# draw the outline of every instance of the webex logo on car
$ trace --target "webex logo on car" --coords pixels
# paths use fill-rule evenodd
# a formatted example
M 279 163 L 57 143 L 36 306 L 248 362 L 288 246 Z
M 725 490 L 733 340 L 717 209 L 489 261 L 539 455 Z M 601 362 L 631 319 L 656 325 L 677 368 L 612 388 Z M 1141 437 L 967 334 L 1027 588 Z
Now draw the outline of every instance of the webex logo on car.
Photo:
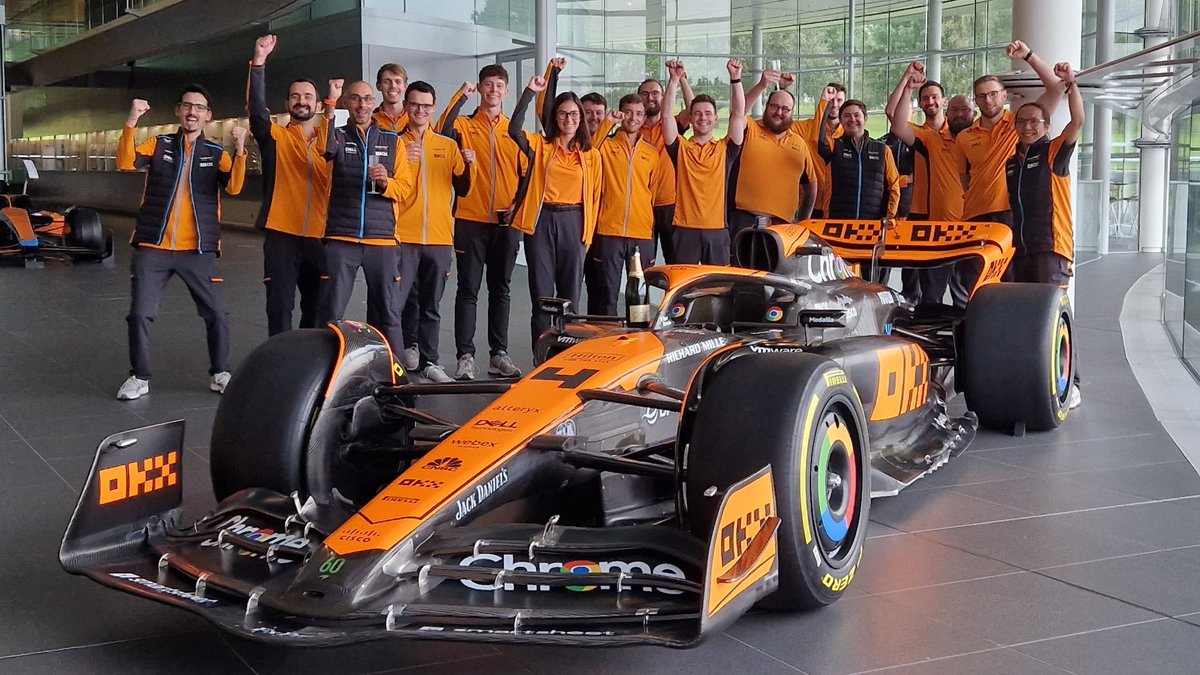
M 663 563 L 655 565 L 640 561 L 596 561 L 579 560 L 562 563 L 556 562 L 546 562 L 534 563 L 530 561 L 518 560 L 511 554 L 498 555 L 483 553 L 465 558 L 458 564 L 467 567 L 481 563 L 483 567 L 494 568 L 495 564 L 501 564 L 504 571 L 536 573 L 547 573 L 558 572 L 575 575 L 608 573 L 615 574 L 651 574 L 683 580 L 687 578 L 682 569 L 672 563 Z M 472 590 L 487 591 L 500 590 L 500 584 L 486 583 L 463 579 L 462 583 Z M 607 590 L 612 588 L 607 585 L 578 585 L 565 587 L 569 591 L 584 592 L 598 589 Z M 648 586 L 628 586 L 628 588 L 637 588 L 646 592 L 656 591 L 671 595 L 678 595 L 684 591 Z M 549 591 L 552 587 L 547 585 L 529 584 L 523 587 L 528 591 Z M 515 591 L 515 584 L 505 583 L 502 590 Z

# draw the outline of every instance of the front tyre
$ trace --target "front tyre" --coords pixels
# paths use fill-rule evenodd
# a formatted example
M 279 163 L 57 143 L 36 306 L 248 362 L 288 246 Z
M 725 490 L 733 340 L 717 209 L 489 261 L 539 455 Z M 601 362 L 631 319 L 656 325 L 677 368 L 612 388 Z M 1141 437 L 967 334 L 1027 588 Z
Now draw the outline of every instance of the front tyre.
M 778 516 L 783 520 L 778 533 L 779 589 L 758 603 L 763 608 L 783 610 L 810 609 L 830 604 L 840 598 L 856 573 L 866 535 L 870 496 L 869 444 L 861 401 L 846 375 L 831 359 L 809 354 L 750 354 L 737 357 L 708 374 L 686 424 L 684 499 L 688 525 L 694 535 L 708 540 L 723 490 L 767 465 L 772 465 Z

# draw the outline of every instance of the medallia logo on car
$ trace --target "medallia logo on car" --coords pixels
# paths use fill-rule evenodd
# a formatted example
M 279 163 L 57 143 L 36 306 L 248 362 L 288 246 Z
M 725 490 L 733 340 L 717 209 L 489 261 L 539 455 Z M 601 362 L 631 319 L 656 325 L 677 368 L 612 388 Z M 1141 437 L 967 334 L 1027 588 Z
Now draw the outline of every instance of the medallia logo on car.
M 220 529 L 243 538 L 270 546 L 274 545 L 284 548 L 303 550 L 307 549 L 310 543 L 308 538 L 275 531 L 268 528 L 260 528 L 248 523 L 247 516 L 238 515 L 232 517 L 221 525 Z M 223 550 L 230 550 L 236 547 L 229 543 L 220 544 L 217 538 L 210 538 L 201 542 L 201 547 L 214 547 L 220 545 Z M 257 558 L 262 556 L 254 552 L 242 550 L 238 555 Z M 292 560 L 285 558 L 279 558 L 276 562 L 286 564 L 291 564 Z
M 496 569 L 498 563 L 504 571 L 532 573 L 557 573 L 578 575 L 601 574 L 650 574 L 682 580 L 687 579 L 682 569 L 672 563 L 662 563 L 655 565 L 641 561 L 600 561 L 580 560 L 565 562 L 534 562 L 526 560 L 517 560 L 513 554 L 498 555 L 482 553 L 464 558 L 459 564 L 464 567 L 475 566 Z M 569 591 L 584 592 L 595 590 L 613 590 L 613 585 L 575 585 L 563 587 L 553 587 L 543 584 L 521 584 L 525 591 L 548 591 L 554 588 L 564 588 Z M 483 583 L 463 578 L 462 584 L 473 590 L 484 591 L 497 591 L 502 586 L 494 583 Z M 678 595 L 684 591 L 644 585 L 627 584 L 627 588 L 647 592 L 655 591 L 671 595 Z M 514 591 L 518 586 L 511 583 L 503 583 L 503 591 Z

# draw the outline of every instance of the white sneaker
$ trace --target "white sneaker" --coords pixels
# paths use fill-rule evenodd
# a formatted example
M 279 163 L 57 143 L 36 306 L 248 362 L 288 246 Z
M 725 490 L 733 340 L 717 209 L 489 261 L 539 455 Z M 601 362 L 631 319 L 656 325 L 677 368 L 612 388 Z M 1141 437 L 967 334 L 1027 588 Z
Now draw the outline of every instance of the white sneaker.
M 437 364 L 429 364 L 421 372 L 421 376 L 427 380 L 434 383 L 449 383 L 454 381 L 445 371 L 443 367 Z
M 419 348 L 415 346 L 406 348 L 403 351 L 402 361 L 405 368 L 410 371 L 415 371 L 419 368 L 420 360 Z
M 1075 409 L 1081 405 L 1081 394 L 1078 385 L 1073 384 L 1071 387 L 1067 404 L 1069 409 Z
M 455 377 L 458 380 L 474 380 L 476 375 L 474 359 L 473 355 L 469 354 L 465 354 L 458 359 Z
M 210 381 L 210 389 L 215 392 L 222 393 L 225 391 L 226 387 L 230 380 L 231 374 L 227 371 L 222 371 L 212 375 Z
M 120 387 L 117 393 L 117 400 L 134 400 L 149 393 L 149 384 L 148 380 L 138 378 L 135 376 L 130 376 Z
M 515 365 L 507 353 L 503 351 L 499 351 L 490 358 L 488 371 L 489 375 L 504 377 L 517 377 L 521 375 L 521 371 Z

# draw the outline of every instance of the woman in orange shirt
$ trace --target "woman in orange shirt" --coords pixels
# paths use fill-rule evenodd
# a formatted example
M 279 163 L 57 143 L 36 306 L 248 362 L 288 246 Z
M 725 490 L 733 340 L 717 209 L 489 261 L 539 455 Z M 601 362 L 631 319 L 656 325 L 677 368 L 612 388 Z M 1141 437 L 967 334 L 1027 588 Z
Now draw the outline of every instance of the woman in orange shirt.
M 514 110 L 509 126 L 509 134 L 529 160 L 527 173 L 522 177 L 517 190 L 515 211 L 512 226 L 524 233 L 525 252 L 532 304 L 531 333 L 533 343 L 550 324 L 550 317 L 539 309 L 538 298 L 553 297 L 568 299 L 574 306 L 579 304 L 585 253 L 596 227 L 602 178 L 600 154 L 594 149 L 582 118 L 582 105 L 574 92 L 565 92 L 555 97 L 547 115 L 544 134 L 528 133 L 522 129 L 527 107 L 548 84 L 544 77 L 534 76 L 524 91 Z M 560 70 L 565 63 L 565 59 L 558 59 L 554 65 Z

